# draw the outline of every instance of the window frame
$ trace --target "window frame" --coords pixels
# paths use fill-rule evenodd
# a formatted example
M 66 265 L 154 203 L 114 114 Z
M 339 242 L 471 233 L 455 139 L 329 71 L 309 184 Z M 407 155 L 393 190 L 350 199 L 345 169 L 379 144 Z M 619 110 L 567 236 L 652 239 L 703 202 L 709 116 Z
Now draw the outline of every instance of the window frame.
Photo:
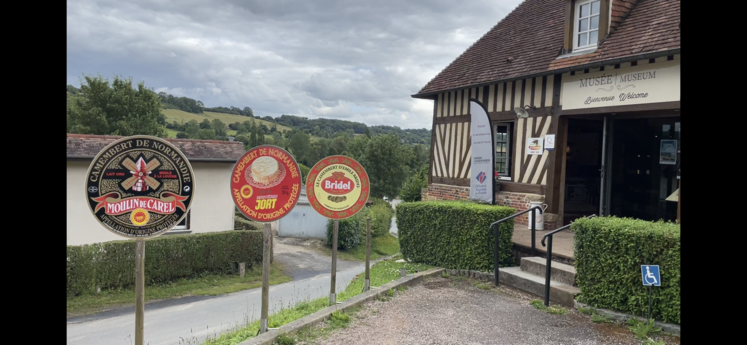
M 506 122 L 494 122 L 493 124 L 494 146 L 493 150 L 496 155 L 494 164 L 497 164 L 498 159 L 497 154 L 498 141 L 496 137 L 498 132 L 498 126 L 504 127 L 503 126 L 507 127 L 506 133 L 508 138 L 505 142 L 507 146 L 506 153 L 506 173 L 500 173 L 496 167 L 496 172 L 498 172 L 497 180 L 504 180 L 511 181 L 511 171 L 513 160 L 514 142 L 513 144 L 514 134 L 514 122 L 510 121 Z M 502 140 L 501 143 L 505 143 Z
M 572 52 L 592 50 L 597 48 L 602 32 L 601 28 L 603 24 L 603 6 L 604 1 L 600 0 L 580 0 L 576 2 L 575 0 L 573 13 L 571 18 L 573 27 L 572 44 Z M 589 26 L 585 32 L 579 32 L 579 22 L 582 18 L 580 18 L 580 7 L 587 4 L 590 6 L 589 16 L 583 18 L 589 20 Z M 580 46 L 578 44 L 578 36 L 583 33 L 589 34 L 594 31 L 597 31 L 597 39 L 594 43 L 590 42 L 588 45 Z M 590 30 L 591 24 L 591 18 L 595 16 L 598 17 L 598 27 L 594 30 Z M 599 12 L 595 15 L 591 14 L 591 6 L 595 2 L 599 2 Z
M 190 224 L 191 226 L 191 210 L 190 210 L 183 219 L 180 223 L 184 221 L 184 225 L 177 225 L 175 226 L 169 231 L 165 234 L 174 234 L 187 233 L 191 233 Z

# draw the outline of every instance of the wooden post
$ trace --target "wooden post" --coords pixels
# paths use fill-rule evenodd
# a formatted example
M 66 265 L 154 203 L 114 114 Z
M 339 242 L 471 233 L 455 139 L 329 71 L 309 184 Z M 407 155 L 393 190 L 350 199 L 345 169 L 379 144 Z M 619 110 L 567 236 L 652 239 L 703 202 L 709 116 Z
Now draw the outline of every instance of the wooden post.
M 144 239 L 136 239 L 136 305 L 135 338 L 135 345 L 144 345 L 144 257 L 145 243 Z
M 677 215 L 677 223 L 680 224 L 681 224 L 680 219 L 680 215 L 681 197 L 681 178 L 678 182 L 678 196 Z
M 245 267 L 246 267 L 244 262 L 240 262 L 242 263 L 239 263 L 239 273 L 241 278 L 244 278 L 245 276 Z
M 366 219 L 367 220 L 366 233 L 366 259 L 364 287 L 364 292 L 370 290 L 370 250 L 371 244 L 370 223 L 371 220 L 369 215 Z
M 269 298 L 269 288 L 270 266 L 270 243 L 272 234 L 271 231 L 271 223 L 264 223 L 263 240 L 264 247 L 263 250 L 263 273 L 262 296 L 261 314 L 260 333 L 266 333 L 268 330 L 268 320 Z
M 336 304 L 335 288 L 336 282 L 336 272 L 337 252 L 338 238 L 339 220 L 335 219 L 333 222 L 333 232 L 332 255 L 331 282 L 330 291 L 330 305 Z

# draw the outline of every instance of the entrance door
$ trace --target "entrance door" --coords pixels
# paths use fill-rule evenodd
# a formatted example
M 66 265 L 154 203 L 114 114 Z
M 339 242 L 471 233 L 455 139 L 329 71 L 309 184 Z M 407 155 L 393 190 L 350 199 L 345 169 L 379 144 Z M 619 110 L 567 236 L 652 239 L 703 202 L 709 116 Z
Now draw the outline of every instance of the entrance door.
M 575 118 L 568 118 L 568 126 L 565 163 L 565 189 L 563 207 L 563 225 L 567 225 L 575 219 L 595 214 L 599 214 L 600 204 L 601 178 L 600 170 L 602 166 L 602 147 L 604 122 L 602 118 L 587 119 Z
M 675 221 L 677 216 L 677 202 L 667 201 L 668 197 L 678 189 L 677 173 L 680 145 L 680 116 L 642 119 L 615 119 L 613 125 L 614 133 L 609 138 L 609 162 L 606 176 L 609 180 L 609 214 L 614 216 L 636 218 L 649 221 L 664 220 Z

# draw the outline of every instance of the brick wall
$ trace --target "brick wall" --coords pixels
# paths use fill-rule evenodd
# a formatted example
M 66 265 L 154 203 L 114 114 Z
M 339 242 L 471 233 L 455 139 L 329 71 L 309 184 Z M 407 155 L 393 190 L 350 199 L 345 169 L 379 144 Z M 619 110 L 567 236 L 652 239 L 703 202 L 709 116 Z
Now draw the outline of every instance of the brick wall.
M 437 184 L 434 183 L 429 185 L 421 190 L 421 197 L 423 201 L 450 200 L 469 200 L 469 187 L 455 186 L 451 185 Z M 527 209 L 527 205 L 529 201 L 544 201 L 544 196 L 534 194 L 507 192 L 497 192 L 496 203 L 499 205 L 511 207 L 515 209 L 519 212 Z M 558 218 L 557 214 L 546 213 L 544 216 L 544 230 L 551 230 L 558 227 Z M 528 227 L 528 214 L 515 217 L 515 224 L 520 224 Z
M 454 186 L 452 185 L 437 184 L 433 183 L 424 188 L 421 193 L 421 197 L 423 201 L 448 200 L 469 200 L 469 187 Z

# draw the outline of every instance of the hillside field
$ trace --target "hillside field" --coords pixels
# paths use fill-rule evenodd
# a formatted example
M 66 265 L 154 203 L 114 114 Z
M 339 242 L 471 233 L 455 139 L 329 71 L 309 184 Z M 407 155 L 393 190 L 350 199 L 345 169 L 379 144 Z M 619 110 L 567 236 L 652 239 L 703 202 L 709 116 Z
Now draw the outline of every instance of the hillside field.
M 193 119 L 199 123 L 206 119 L 211 121 L 214 119 L 218 119 L 227 125 L 236 122 L 242 123 L 245 121 L 258 121 L 259 124 L 263 124 L 270 128 L 275 125 L 278 131 L 283 132 L 291 130 L 289 127 L 277 124 L 264 120 L 231 114 L 209 112 L 205 112 L 202 114 L 194 114 L 175 109 L 165 109 L 161 112 L 166 116 L 167 122 L 177 121 L 179 123 L 183 122 L 185 123 Z M 235 133 L 235 130 L 229 130 L 229 133 Z

